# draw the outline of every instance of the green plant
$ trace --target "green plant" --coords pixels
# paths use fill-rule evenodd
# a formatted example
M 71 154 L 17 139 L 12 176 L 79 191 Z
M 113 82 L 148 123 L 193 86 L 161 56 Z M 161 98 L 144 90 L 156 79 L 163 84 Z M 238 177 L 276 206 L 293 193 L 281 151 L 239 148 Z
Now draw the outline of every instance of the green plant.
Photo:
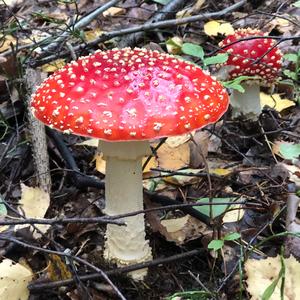
M 292 71 L 288 69 L 284 70 L 283 73 L 288 79 L 283 81 L 283 82 L 293 86 L 294 92 L 295 100 L 300 106 L 300 87 L 299 83 L 300 79 L 300 50 L 296 53 L 289 53 L 284 55 L 283 58 L 293 63 L 295 67 L 294 66 L 294 71 Z
M 213 294 L 205 291 L 187 291 L 185 292 L 180 292 L 176 293 L 171 296 L 168 297 L 164 300 L 179 300 L 177 299 L 184 300 L 201 300 L 212 299 L 210 298 L 214 295 Z
M 237 240 L 242 236 L 239 233 L 235 232 L 231 233 L 229 233 L 225 235 L 222 239 L 216 239 L 211 241 L 208 245 L 208 249 L 213 249 L 211 250 L 217 251 L 223 248 L 225 241 L 232 241 Z

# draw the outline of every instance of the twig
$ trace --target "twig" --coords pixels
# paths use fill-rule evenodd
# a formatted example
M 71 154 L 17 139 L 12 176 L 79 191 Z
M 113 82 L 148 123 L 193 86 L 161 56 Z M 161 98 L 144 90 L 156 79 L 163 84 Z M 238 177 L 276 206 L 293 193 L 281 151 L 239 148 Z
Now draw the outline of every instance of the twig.
M 105 33 L 96 39 L 86 44 L 75 47 L 74 48 L 75 51 L 79 51 L 86 47 L 93 47 L 102 42 L 106 41 L 115 37 L 142 31 L 146 32 L 152 30 L 162 28 L 172 27 L 186 24 L 203 20 L 211 18 L 217 18 L 229 13 L 239 8 L 245 4 L 247 0 L 242 0 L 220 11 L 216 12 L 206 13 L 184 18 L 167 20 L 153 23 L 154 24 L 146 24 L 125 29 L 122 29 Z M 60 53 L 46 57 L 42 59 L 36 59 L 30 63 L 33 67 L 39 66 L 54 60 L 54 59 L 67 56 L 69 52 L 64 51 Z
M 87 266 L 97 272 L 113 289 L 119 297 L 119 298 L 123 300 L 127 300 L 122 294 L 119 290 L 109 278 L 105 272 L 99 268 L 93 265 L 85 260 L 75 256 L 71 254 L 67 251 L 63 251 L 65 252 L 51 250 L 28 244 L 13 237 L 3 236 L 5 235 L 0 235 L 0 240 L 8 241 L 19 245 L 25 248 L 27 248 L 40 251 L 44 253 L 59 255 L 78 262 Z
M 86 224 L 86 223 L 90 224 L 94 223 L 103 224 L 108 224 L 125 225 L 125 223 L 121 220 L 116 220 L 112 219 L 109 217 L 103 216 L 105 217 L 89 217 L 67 218 L 62 218 L 46 219 L 40 218 L 42 219 L 34 218 L 19 219 L 5 220 L 0 220 L 0 225 L 9 225 L 30 224 L 41 224 L 56 225 L 72 223 L 79 223 Z
M 174 16 L 177 11 L 182 8 L 186 4 L 186 0 L 173 0 L 169 2 L 163 7 L 163 8 L 147 21 L 145 24 L 149 24 L 166 20 Z M 139 32 L 138 33 L 134 33 L 130 35 L 128 35 L 125 39 L 120 41 L 120 47 L 130 47 L 139 42 L 143 37 L 143 33 Z
M 77 23 L 69 25 L 68 27 L 72 27 L 72 31 L 78 30 L 88 25 L 102 13 L 119 2 L 121 1 L 119 0 L 111 0 L 84 17 L 81 18 Z M 43 52 L 43 56 L 47 54 L 47 52 L 52 51 L 68 37 L 70 33 L 67 30 L 50 44 L 44 48 L 43 47 L 44 54 Z
M 111 270 L 105 272 L 109 276 L 117 274 L 127 273 L 136 270 L 168 263 L 184 259 L 201 254 L 203 252 L 207 249 L 196 249 L 185 253 L 175 255 L 165 258 L 154 259 L 154 260 L 136 264 L 120 268 L 118 268 Z M 54 282 L 38 283 L 29 284 L 28 289 L 32 292 L 37 292 L 44 289 L 50 289 L 65 286 L 71 285 L 75 283 L 75 279 L 68 279 Z M 95 273 L 93 274 L 79 276 L 80 281 L 84 281 L 101 278 L 101 274 Z

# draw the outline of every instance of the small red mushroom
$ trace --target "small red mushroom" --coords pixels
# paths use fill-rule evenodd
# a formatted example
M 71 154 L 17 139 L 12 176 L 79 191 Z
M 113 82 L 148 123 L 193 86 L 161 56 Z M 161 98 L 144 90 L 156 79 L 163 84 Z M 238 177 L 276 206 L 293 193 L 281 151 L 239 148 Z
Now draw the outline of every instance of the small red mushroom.
M 106 205 L 105 212 L 109 215 L 116 215 L 143 209 L 142 170 L 142 157 L 149 153 L 149 140 L 161 137 L 183 134 L 203 127 L 218 120 L 228 108 L 229 98 L 226 91 L 215 79 L 195 65 L 166 54 L 144 49 L 132 49 L 127 48 L 99 51 L 70 63 L 56 72 L 43 82 L 32 97 L 31 105 L 34 116 L 47 125 L 60 131 L 100 139 L 99 146 L 106 160 Z M 145 238 L 144 216 L 140 214 L 125 219 L 127 226 L 108 225 L 106 235 L 105 256 L 121 265 L 131 264 L 144 261 L 151 258 L 151 250 Z M 146 274 L 144 270 L 132 274 L 134 278 L 141 278 Z
M 234 109 L 232 114 L 237 115 L 241 113 L 253 119 L 255 119 L 261 112 L 259 92 L 260 92 L 259 85 L 269 85 L 275 82 L 279 77 L 282 65 L 282 54 L 278 47 L 274 47 L 276 41 L 273 39 L 267 38 L 267 34 L 257 29 L 246 28 L 244 29 L 237 29 L 234 34 L 227 36 L 224 40 L 219 43 L 223 53 L 225 51 L 230 55 L 226 63 L 222 64 L 222 66 L 230 66 L 233 68 L 229 73 L 229 79 L 234 79 L 240 76 L 251 76 L 255 77 L 255 80 L 249 80 L 244 82 L 245 93 L 242 94 L 234 90 L 230 102 Z M 265 37 L 263 38 L 256 38 L 250 39 L 253 37 Z M 242 39 L 249 39 L 247 40 L 238 41 Z

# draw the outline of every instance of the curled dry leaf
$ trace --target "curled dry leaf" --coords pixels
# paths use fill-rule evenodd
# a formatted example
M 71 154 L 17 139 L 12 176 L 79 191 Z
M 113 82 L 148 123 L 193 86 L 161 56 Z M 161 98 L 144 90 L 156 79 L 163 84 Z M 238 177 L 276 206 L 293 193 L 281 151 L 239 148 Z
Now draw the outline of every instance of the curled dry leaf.
M 0 264 L 0 299 L 15 300 L 27 300 L 29 297 L 29 291 L 26 287 L 33 278 L 33 274 L 31 270 L 27 267 L 25 267 L 19 263 L 15 263 L 9 259 L 4 259 Z
M 207 226 L 205 224 L 189 215 L 180 218 L 163 220 L 162 221 L 157 217 L 151 221 L 155 220 L 156 224 L 155 228 L 165 237 L 167 241 L 175 242 L 177 245 L 181 245 L 187 242 L 198 238 L 204 235 L 207 230 Z
M 275 257 L 269 257 L 269 258 L 260 260 L 248 259 L 245 265 L 245 269 L 247 276 L 247 289 L 251 296 L 251 300 L 258 300 L 262 299 L 262 297 L 267 287 L 268 287 L 278 278 L 280 271 L 282 267 L 281 260 L 279 256 Z M 300 292 L 300 265 L 293 256 L 292 257 L 284 259 L 285 272 L 284 295 L 284 299 L 295 300 L 299 298 Z M 278 300 L 282 299 L 280 295 L 281 280 L 279 280 L 272 295 L 270 299 L 274 300 Z

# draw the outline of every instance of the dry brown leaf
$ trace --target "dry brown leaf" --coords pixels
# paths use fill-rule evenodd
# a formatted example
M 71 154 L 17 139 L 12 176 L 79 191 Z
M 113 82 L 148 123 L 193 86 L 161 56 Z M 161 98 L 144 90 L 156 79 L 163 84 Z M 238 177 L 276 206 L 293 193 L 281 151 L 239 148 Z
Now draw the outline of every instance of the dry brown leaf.
M 160 223 L 158 227 L 159 232 L 165 237 L 167 241 L 171 241 L 176 243 L 176 245 L 181 245 L 191 240 L 196 239 L 200 237 L 204 234 L 207 229 L 206 225 L 200 221 L 188 215 L 185 216 L 180 218 L 163 220 Z
M 115 7 L 111 7 L 109 8 L 103 12 L 103 16 L 106 17 L 116 16 L 124 14 L 127 11 L 123 8 Z
M 205 2 L 205 0 L 197 0 L 195 4 L 190 8 L 186 8 L 176 13 L 176 17 L 177 19 L 180 18 L 191 16 L 191 14 L 194 14 L 198 12 L 201 8 Z
M 29 268 L 25 267 L 18 263 L 14 263 L 11 259 L 4 259 L 0 264 L 0 299 L 15 300 L 27 300 L 29 297 L 29 291 L 27 287 L 29 283 L 33 278 L 33 273 Z
M 202 131 L 197 131 L 194 135 L 192 140 L 189 142 L 190 152 L 190 166 L 193 168 L 198 168 L 204 164 L 204 159 L 206 159 L 208 154 L 209 136 L 208 132 Z
M 247 288 L 248 292 L 252 295 L 251 300 L 258 300 L 262 299 L 262 296 L 267 287 L 278 277 L 281 267 L 281 262 L 279 256 L 275 257 L 269 257 L 269 258 L 260 260 L 248 259 L 245 264 L 245 268 L 247 276 Z M 293 256 L 292 257 L 284 259 L 285 271 L 284 299 L 289 300 L 296 300 L 300 294 L 300 265 Z M 270 299 L 274 300 L 278 300 L 282 299 L 280 295 L 281 280 L 280 279 Z
M 21 213 L 24 212 L 26 218 L 43 218 L 46 213 L 50 203 L 50 197 L 48 193 L 39 188 L 35 188 L 29 187 L 24 184 L 21 184 L 21 198 L 19 202 L 20 208 Z M 38 224 L 40 225 L 35 225 L 38 229 L 44 233 L 49 229 L 49 225 Z M 23 225 L 17 225 L 14 229 L 18 230 L 29 226 L 25 224 Z M 38 232 L 33 234 L 35 237 L 39 236 Z
M 165 143 L 158 149 L 157 154 L 157 158 L 159 167 L 163 169 L 170 170 L 176 170 L 180 169 L 189 165 L 190 159 L 190 152 L 188 143 L 181 144 L 177 147 L 171 147 L 167 144 Z

